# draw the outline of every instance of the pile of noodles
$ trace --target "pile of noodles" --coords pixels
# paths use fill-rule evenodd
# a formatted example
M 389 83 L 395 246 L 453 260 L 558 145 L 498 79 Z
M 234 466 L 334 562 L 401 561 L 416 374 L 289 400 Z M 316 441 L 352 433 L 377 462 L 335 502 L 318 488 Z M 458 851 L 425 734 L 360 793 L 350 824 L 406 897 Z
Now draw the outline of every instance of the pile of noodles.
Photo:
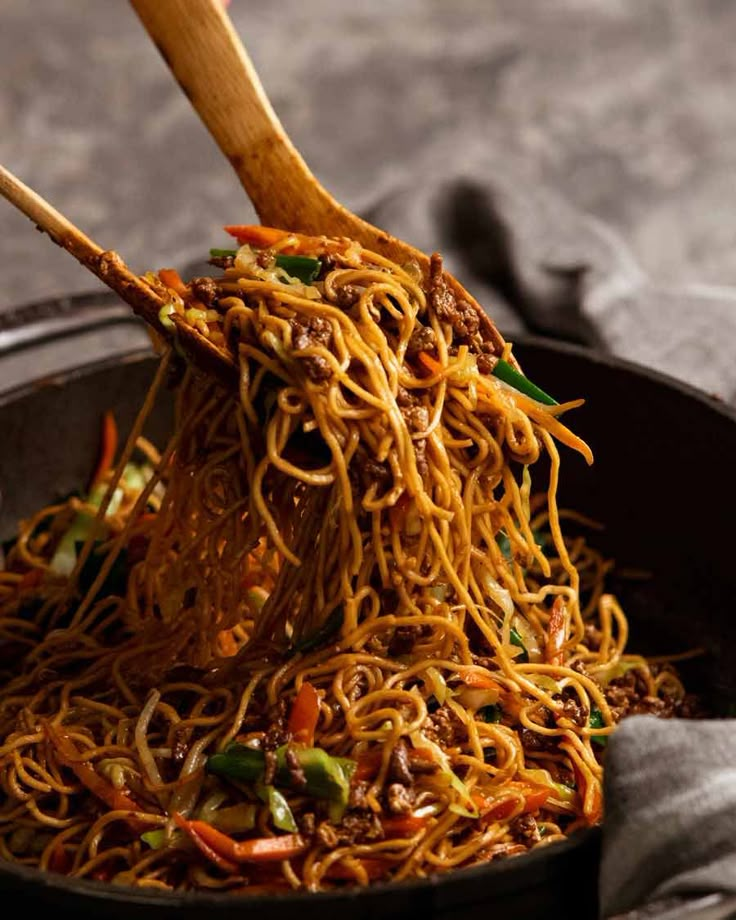
M 73 496 L 23 522 L 0 577 L 0 857 L 74 876 L 159 888 L 263 891 L 421 877 L 546 845 L 602 818 L 602 760 L 616 717 L 607 700 L 606 685 L 632 668 L 650 696 L 683 697 L 674 673 L 626 653 L 627 622 L 616 600 L 602 589 L 607 565 L 580 540 L 564 537 L 555 498 L 560 465 L 559 440 L 591 460 L 589 450 L 558 419 L 571 405 L 544 406 L 489 373 L 481 330 L 457 328 L 437 307 L 447 295 L 441 284 L 345 241 L 312 241 L 311 255 L 323 260 L 320 278 L 306 283 L 273 266 L 273 254 L 311 244 L 283 233 L 265 255 L 247 243 L 227 259 L 214 285 L 172 283 L 171 308 L 238 357 L 240 392 L 229 392 L 167 352 L 127 442 L 85 496 Z M 307 744 L 349 765 L 350 799 L 339 808 L 294 783 L 281 783 L 278 800 L 263 794 L 267 785 L 225 779 L 206 768 L 210 758 L 236 743 L 266 753 L 274 733 L 295 750 Z M 191 829 L 205 823 L 238 842 L 289 837 L 293 849 L 279 859 L 228 859 L 208 851 Z M 161 386 L 176 388 L 176 429 L 160 454 L 141 435 Z M 318 714 L 312 734 L 289 738 L 290 714 L 304 685 L 316 690 Z M 61 568 L 58 549 L 79 521 L 86 523 Z M 425 354 L 413 348 L 419 326 L 431 329 Z M 273 802 L 285 802 L 289 814 L 279 824 Z

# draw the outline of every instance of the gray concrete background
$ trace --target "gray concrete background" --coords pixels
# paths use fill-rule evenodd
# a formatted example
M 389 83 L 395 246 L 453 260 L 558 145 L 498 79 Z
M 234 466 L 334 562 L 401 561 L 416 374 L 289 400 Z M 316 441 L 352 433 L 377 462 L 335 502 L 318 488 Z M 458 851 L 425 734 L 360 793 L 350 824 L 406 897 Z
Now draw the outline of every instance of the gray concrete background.
M 340 199 L 426 249 L 444 247 L 456 272 L 482 294 L 508 330 L 552 331 L 583 319 L 595 332 L 595 343 L 685 377 L 728 398 L 736 397 L 736 373 L 728 370 L 736 332 L 736 186 L 736 53 L 736 4 L 731 0 L 403 0 L 344 3 L 340 0 L 233 0 L 230 10 L 277 111 L 316 174 Z M 105 247 L 116 248 L 136 269 L 186 264 L 223 239 L 219 226 L 253 216 L 238 184 L 124 0 L 1 0 L 0 16 L 0 160 L 59 207 Z M 95 281 L 37 233 L 24 218 L 0 202 L 0 310 L 46 296 L 91 289 Z M 470 258 L 439 216 L 467 180 L 478 196 L 487 191 L 514 238 L 514 274 L 527 293 L 516 303 L 498 287 L 498 272 Z M 573 319 L 554 307 L 563 275 L 574 295 Z

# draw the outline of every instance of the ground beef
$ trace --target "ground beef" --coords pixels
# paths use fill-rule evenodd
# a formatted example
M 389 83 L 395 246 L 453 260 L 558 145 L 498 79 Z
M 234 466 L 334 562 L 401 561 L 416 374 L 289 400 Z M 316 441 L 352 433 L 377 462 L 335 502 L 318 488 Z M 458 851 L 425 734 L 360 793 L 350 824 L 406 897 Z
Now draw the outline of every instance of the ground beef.
M 631 714 L 651 714 L 665 716 L 674 714 L 672 712 L 666 713 L 664 701 L 656 697 L 649 696 L 647 684 L 643 676 L 638 671 L 631 669 L 620 677 L 610 681 L 605 690 L 605 695 L 615 721 Z
M 264 768 L 263 783 L 267 786 L 273 784 L 275 777 L 278 764 L 277 763 L 277 756 L 275 750 L 266 750 L 264 753 Z
M 259 267 L 263 269 L 269 268 L 272 264 L 275 258 L 275 255 L 272 249 L 268 248 L 257 251 L 256 262 Z
M 421 439 L 414 442 L 416 464 L 419 475 L 423 478 L 426 476 L 429 470 L 429 466 L 426 455 L 426 447 L 427 443 L 426 439 Z
M 480 373 L 486 375 L 490 375 L 495 367 L 496 359 L 488 354 L 482 353 L 477 356 L 477 366 Z
M 401 407 L 401 413 L 405 420 L 410 431 L 415 432 L 426 431 L 429 424 L 429 411 L 425 406 L 419 405 L 411 405 L 413 406 Z M 415 442 L 415 445 L 420 442 Z
M 287 746 L 285 753 L 285 765 L 289 774 L 289 786 L 297 791 L 305 791 L 307 786 L 307 779 L 303 769 L 298 759 L 296 752 L 291 746 Z
M 531 815 L 527 814 L 523 814 L 514 819 L 511 823 L 510 827 L 511 833 L 515 841 L 530 846 L 541 841 L 541 835 L 535 818 Z
M 555 736 L 541 734 L 525 727 L 521 727 L 519 734 L 524 752 L 532 754 L 546 752 L 552 752 L 556 750 L 559 738 Z
M 395 746 L 390 756 L 388 776 L 390 781 L 407 786 L 412 784 L 412 776 L 409 765 L 409 756 L 406 742 L 400 739 Z
M 377 495 L 381 495 L 391 487 L 393 477 L 389 466 L 385 463 L 377 461 L 360 448 L 356 453 L 348 471 L 358 492 L 364 493 L 374 484 L 378 484 Z
M 388 647 L 388 653 L 390 657 L 395 658 L 411 653 L 416 642 L 427 633 L 426 627 L 422 626 L 400 626 L 395 629 Z
M 332 328 L 330 322 L 322 317 L 315 316 L 307 318 L 297 318 L 290 320 L 292 347 L 296 352 L 316 346 L 322 346 L 328 349 L 332 342 Z M 304 358 L 303 362 L 307 376 L 314 382 L 319 382 L 329 379 L 332 374 L 332 369 L 328 360 L 323 355 L 311 355 Z
M 418 325 L 411 334 L 407 345 L 407 349 L 406 353 L 409 358 L 421 352 L 434 352 L 436 347 L 436 339 L 434 330 L 431 327 Z
M 352 784 L 350 788 L 348 804 L 351 809 L 364 810 L 368 808 L 368 804 L 366 796 L 371 784 L 366 781 L 357 781 Z
M 322 844 L 329 849 L 342 845 L 351 845 L 376 841 L 384 839 L 384 832 L 379 818 L 373 813 L 347 814 L 340 823 L 336 825 L 324 820 L 317 828 L 317 837 Z
M 580 727 L 587 725 L 589 718 L 589 713 L 586 707 L 582 705 L 578 696 L 572 688 L 566 687 L 558 698 L 562 700 L 562 715 Z
M 316 828 L 316 818 L 314 812 L 307 812 L 299 817 L 298 821 L 300 832 L 307 837 L 311 837 L 315 834 Z
M 190 280 L 191 288 L 197 300 L 209 308 L 213 307 L 218 298 L 218 291 L 216 282 L 212 278 L 206 277 L 200 277 Z
M 363 290 L 362 288 L 353 285 L 347 284 L 336 289 L 335 296 L 335 302 L 342 310 L 347 310 L 354 306 L 358 301 Z
M 397 403 L 402 409 L 419 405 L 422 399 L 414 392 L 405 388 L 400 386 L 397 393 Z
M 387 790 L 387 800 L 388 810 L 393 814 L 407 814 L 412 811 L 414 804 L 414 795 L 411 789 L 400 783 L 392 783 Z
M 428 717 L 424 724 L 423 731 L 429 740 L 437 742 L 446 747 L 455 747 L 467 740 L 467 732 L 462 722 L 448 706 L 441 706 L 438 710 Z
M 223 256 L 212 257 L 207 261 L 214 266 L 226 270 L 234 266 L 235 258 L 231 255 Z
M 456 299 L 454 294 L 448 287 L 444 278 L 442 258 L 437 252 L 431 256 L 427 294 L 430 306 L 440 320 L 452 322 L 456 314 Z
M 332 342 L 332 327 L 330 321 L 323 317 L 313 316 L 306 318 L 293 318 L 290 322 L 292 333 L 292 348 L 297 351 L 318 345 L 329 348 Z

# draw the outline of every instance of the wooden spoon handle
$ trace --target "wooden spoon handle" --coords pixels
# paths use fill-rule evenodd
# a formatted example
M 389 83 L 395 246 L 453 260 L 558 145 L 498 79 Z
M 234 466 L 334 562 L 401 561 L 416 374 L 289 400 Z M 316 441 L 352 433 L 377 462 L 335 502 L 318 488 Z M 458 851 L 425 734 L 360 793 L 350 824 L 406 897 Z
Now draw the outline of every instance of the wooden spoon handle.
M 262 223 L 310 234 L 324 233 L 327 225 L 333 234 L 343 208 L 317 181 L 288 137 L 270 103 L 246 50 L 219 0 L 131 0 L 132 5 L 183 90 L 222 151 L 229 160 L 253 204 Z

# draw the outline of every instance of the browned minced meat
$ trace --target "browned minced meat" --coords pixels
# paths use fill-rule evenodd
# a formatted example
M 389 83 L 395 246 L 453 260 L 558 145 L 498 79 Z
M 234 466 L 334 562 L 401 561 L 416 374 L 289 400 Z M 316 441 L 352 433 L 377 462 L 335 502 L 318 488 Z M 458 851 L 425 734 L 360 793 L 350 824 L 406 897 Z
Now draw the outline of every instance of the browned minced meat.
M 226 256 L 213 256 L 208 260 L 209 264 L 222 269 L 225 270 L 233 267 L 236 259 L 230 255 Z
M 406 814 L 412 811 L 415 799 L 413 791 L 401 783 L 394 783 L 388 786 L 386 794 L 388 809 L 392 814 Z
M 522 746 L 525 752 L 533 754 L 544 752 L 550 752 L 555 751 L 559 742 L 559 737 L 539 733 L 522 726 L 519 733 Z
M 349 799 L 348 803 L 350 808 L 360 810 L 368 809 L 367 794 L 370 787 L 370 783 L 366 781 L 354 781 L 351 785 L 349 795 Z
M 529 846 L 541 840 L 541 835 L 536 820 L 532 815 L 525 814 L 519 816 L 512 821 L 510 827 L 511 833 L 515 841 Z
M 315 834 L 316 828 L 316 818 L 314 812 L 306 812 L 300 816 L 298 820 L 299 828 L 302 834 L 307 837 L 311 837 Z
M 431 256 L 429 277 L 428 294 L 429 302 L 439 319 L 452 325 L 456 338 L 463 340 L 470 338 L 478 332 L 480 327 L 480 318 L 476 308 L 466 301 L 458 300 L 445 282 L 441 256 L 436 253 Z
M 575 724 L 581 727 L 587 725 L 589 717 L 589 712 L 587 708 L 582 705 L 578 696 L 572 688 L 565 687 L 560 697 L 562 704 L 562 715 L 569 719 Z
M 428 717 L 424 724 L 423 730 L 426 737 L 447 747 L 455 747 L 467 740 L 467 732 L 465 726 L 453 711 L 449 707 L 443 706 Z
M 436 339 L 434 331 L 431 327 L 418 325 L 411 334 L 407 346 L 406 356 L 411 357 L 421 352 L 433 352 L 436 347 Z
M 271 265 L 275 257 L 272 249 L 268 248 L 257 251 L 256 262 L 260 268 L 265 269 Z
M 412 782 L 412 775 L 410 769 L 408 748 L 405 741 L 401 738 L 396 744 L 390 756 L 388 776 L 389 780 L 409 786 Z
M 653 696 L 649 695 L 646 681 L 638 671 L 633 669 L 628 671 L 622 676 L 611 681 L 605 689 L 605 696 L 616 722 L 627 715 L 642 714 L 650 714 L 665 718 L 669 718 L 678 715 L 678 703 L 674 698 L 667 696 Z
M 294 789 L 298 791 L 304 791 L 307 786 L 307 781 L 306 776 L 297 756 L 296 752 L 290 745 L 286 747 L 285 756 L 285 765 L 288 772 L 290 780 L 289 785 Z
M 297 318 L 290 320 L 292 332 L 292 346 L 295 351 L 300 351 L 318 345 L 329 347 L 332 341 L 332 328 L 330 322 L 323 317 L 313 316 L 308 318 Z M 332 369 L 326 358 L 320 355 L 311 355 L 304 358 L 305 371 L 308 377 L 314 382 L 324 381 L 332 375 Z
M 348 284 L 337 288 L 336 293 L 335 300 L 337 304 L 341 309 L 346 310 L 350 309 L 359 299 L 363 289 L 356 286 Z
M 425 432 L 429 424 L 429 411 L 426 406 L 418 405 L 401 407 L 401 412 L 407 424 L 407 426 L 411 432 Z
M 192 291 L 198 300 L 210 309 L 216 303 L 218 296 L 218 290 L 216 282 L 212 278 L 206 277 L 199 277 L 191 280 L 190 284 Z
M 333 824 L 328 821 L 323 821 L 317 828 L 317 836 L 320 842 L 329 849 L 333 849 L 337 846 L 371 842 L 384 839 L 384 832 L 381 823 L 377 816 L 372 813 L 352 813 L 345 816 L 339 824 Z
M 349 473 L 355 486 L 364 492 L 374 484 L 378 485 L 378 494 L 381 494 L 390 487 L 392 480 L 392 474 L 388 465 L 375 460 L 364 451 L 359 449 L 355 455 L 349 469 Z
M 418 640 L 427 635 L 429 631 L 426 626 L 400 626 L 395 629 L 388 646 L 388 654 L 392 657 L 398 657 L 409 654 Z
M 477 356 L 477 366 L 480 373 L 486 375 L 491 374 L 497 360 L 489 354 L 482 353 Z

